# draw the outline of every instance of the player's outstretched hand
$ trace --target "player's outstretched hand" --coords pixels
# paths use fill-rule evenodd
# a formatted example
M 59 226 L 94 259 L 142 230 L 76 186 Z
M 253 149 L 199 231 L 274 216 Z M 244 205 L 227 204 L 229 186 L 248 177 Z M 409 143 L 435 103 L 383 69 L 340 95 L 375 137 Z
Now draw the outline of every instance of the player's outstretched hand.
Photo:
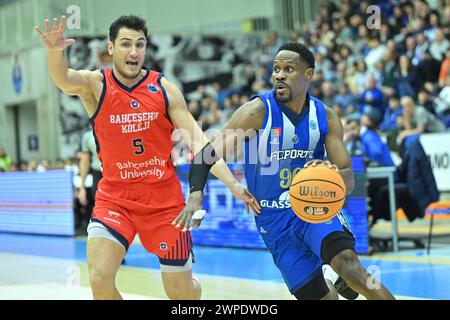
M 182 228 L 183 233 L 184 232 L 192 230 L 193 228 L 198 229 L 201 223 L 206 212 L 203 208 L 202 201 L 203 203 L 203 194 L 201 191 L 197 191 L 190 194 L 186 206 L 180 214 L 176 217 L 172 223 L 178 229 Z
M 244 185 L 238 183 L 234 183 L 230 190 L 235 198 L 242 200 L 246 203 L 245 204 L 246 211 L 249 215 L 250 212 L 249 207 L 251 207 L 254 214 L 254 215 L 258 215 L 261 211 L 261 207 L 256 199 L 248 190 Z
M 308 161 L 304 166 L 304 168 L 306 168 L 310 166 L 316 166 L 320 164 L 323 164 L 328 166 L 328 167 L 337 171 L 339 171 L 338 167 L 330 162 L 329 161 L 317 160 L 310 160 L 312 161 Z
M 45 20 L 45 33 L 36 25 L 35 28 L 36 32 L 40 35 L 42 40 L 46 47 L 50 51 L 61 51 L 68 46 L 74 43 L 76 41 L 73 39 L 64 39 L 64 32 L 66 21 L 66 17 L 62 15 L 60 23 L 58 27 L 58 19 L 54 18 L 52 27 L 50 30 L 50 23 L 48 19 Z

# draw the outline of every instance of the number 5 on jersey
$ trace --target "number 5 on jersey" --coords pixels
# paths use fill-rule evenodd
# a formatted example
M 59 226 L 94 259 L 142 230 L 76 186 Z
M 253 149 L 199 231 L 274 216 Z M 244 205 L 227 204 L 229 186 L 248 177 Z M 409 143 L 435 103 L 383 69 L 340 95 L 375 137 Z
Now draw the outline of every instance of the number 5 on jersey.
M 138 150 L 135 150 L 134 153 L 136 155 L 140 155 L 144 153 L 144 147 L 142 143 L 142 138 L 132 139 L 133 145 L 136 148 L 138 148 Z

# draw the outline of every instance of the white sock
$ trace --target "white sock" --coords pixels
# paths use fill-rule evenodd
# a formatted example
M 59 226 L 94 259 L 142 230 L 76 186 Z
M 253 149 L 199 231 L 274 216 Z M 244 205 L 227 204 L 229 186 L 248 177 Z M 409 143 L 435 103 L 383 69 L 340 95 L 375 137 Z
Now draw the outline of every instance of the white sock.
M 322 269 L 324 276 L 325 280 L 328 280 L 331 281 L 334 285 L 337 280 L 338 280 L 339 276 L 331 267 L 330 265 L 326 264 L 325 263 L 322 267 Z

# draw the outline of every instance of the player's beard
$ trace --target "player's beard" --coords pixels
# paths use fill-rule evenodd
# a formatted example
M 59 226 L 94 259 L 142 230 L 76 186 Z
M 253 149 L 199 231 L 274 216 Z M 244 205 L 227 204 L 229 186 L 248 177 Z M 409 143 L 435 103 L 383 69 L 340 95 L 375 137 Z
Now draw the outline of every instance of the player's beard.
M 285 89 L 289 91 L 289 94 L 282 95 L 280 96 L 275 90 L 276 100 L 282 103 L 287 103 L 291 101 L 292 101 L 292 91 L 289 87 L 285 87 L 287 88 Z

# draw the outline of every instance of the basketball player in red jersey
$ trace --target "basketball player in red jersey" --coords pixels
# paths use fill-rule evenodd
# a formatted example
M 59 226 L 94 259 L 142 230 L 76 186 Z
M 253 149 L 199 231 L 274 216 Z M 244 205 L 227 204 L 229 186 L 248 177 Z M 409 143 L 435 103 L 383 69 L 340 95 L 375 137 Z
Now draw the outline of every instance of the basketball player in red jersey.
M 192 277 L 192 239 L 189 230 L 193 225 L 183 224 L 183 230 L 171 224 L 181 212 L 190 219 L 197 211 L 202 209 L 202 192 L 205 181 L 198 181 L 195 172 L 191 170 L 193 184 L 186 208 L 180 184 L 175 174 L 173 164 L 170 158 L 172 147 L 171 135 L 175 128 L 183 129 L 184 136 L 194 154 L 198 154 L 210 144 L 188 111 L 183 96 L 179 90 L 160 73 L 143 68 L 147 39 L 146 21 L 136 16 L 122 16 L 112 23 L 109 30 L 108 52 L 113 58 L 113 68 L 94 71 L 69 69 L 64 54 L 64 48 L 74 43 L 75 39 L 63 39 L 66 17 L 62 16 L 60 25 L 55 18 L 51 29 L 49 20 L 45 20 L 45 32 L 35 28 L 48 50 L 48 67 L 51 80 L 66 94 L 79 96 L 90 118 L 96 140 L 99 157 L 102 161 L 103 177 L 98 186 L 94 211 L 88 230 L 87 255 L 91 288 L 95 299 L 122 299 L 115 285 L 116 273 L 129 246 L 137 233 L 146 250 L 157 255 L 160 261 L 163 283 L 167 296 L 172 299 L 199 299 L 201 294 L 200 282 Z M 229 187 L 234 196 L 245 201 L 256 213 L 260 207 L 248 190 L 237 182 L 222 159 L 216 159 L 211 171 Z

